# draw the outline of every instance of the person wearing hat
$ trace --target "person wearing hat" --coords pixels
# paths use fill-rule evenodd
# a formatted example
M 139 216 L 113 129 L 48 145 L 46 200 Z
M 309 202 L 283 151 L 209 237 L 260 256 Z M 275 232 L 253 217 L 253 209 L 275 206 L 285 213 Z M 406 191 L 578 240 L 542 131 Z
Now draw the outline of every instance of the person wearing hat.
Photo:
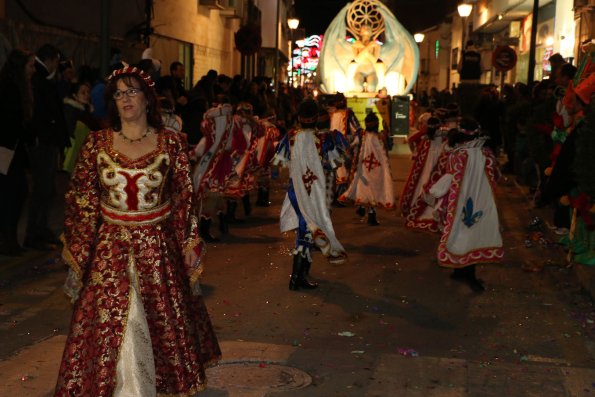
M 442 205 L 436 208 L 437 215 L 443 220 L 441 237 L 437 251 L 438 262 L 440 266 L 453 269 L 452 279 L 466 283 L 475 292 L 481 292 L 485 289 L 482 283 L 476 276 L 476 264 L 501 262 L 503 258 L 502 240 L 494 191 L 500 174 L 497 161 L 491 150 L 483 147 L 487 137 L 481 136 L 478 123 L 474 119 L 463 118 L 458 128 L 449 131 L 449 145 L 452 149 L 446 164 L 446 173 L 428 189 L 425 199 L 430 205 L 443 198 Z
M 89 133 L 81 149 L 65 199 L 64 246 L 62 257 L 70 268 L 64 289 L 74 304 L 71 326 L 63 354 L 54 396 L 134 396 L 153 397 L 159 395 L 188 396 L 206 388 L 205 367 L 217 361 L 222 355 L 199 287 L 199 279 L 203 270 L 204 242 L 200 239 L 194 210 L 189 161 L 179 134 L 163 128 L 154 84 L 149 75 L 135 67 L 126 67 L 113 72 L 106 87 L 110 127 Z
M 296 230 L 296 245 L 292 253 L 293 257 L 293 265 L 289 285 L 289 290 L 313 289 L 319 286 L 308 278 L 312 260 L 312 249 L 314 245 L 318 247 L 323 255 L 327 257 L 330 263 L 337 264 L 345 263 L 346 257 L 345 250 L 336 237 L 326 200 L 326 187 L 325 176 L 321 159 L 327 155 L 326 151 L 331 150 L 328 146 L 322 145 L 316 135 L 316 125 L 318 118 L 318 106 L 314 100 L 305 100 L 299 105 L 298 114 L 299 128 L 291 131 L 282 139 L 278 146 L 276 155 L 273 160 L 273 165 L 283 165 L 289 168 L 289 181 L 288 190 L 281 209 L 280 224 L 281 233 Z
M 351 202 L 358 206 L 358 215 L 365 216 L 367 206 L 368 224 L 374 227 L 378 225 L 375 208 L 380 207 L 387 209 L 394 209 L 394 197 L 392 179 L 386 148 L 386 141 L 379 136 L 379 117 L 373 112 L 369 112 L 365 119 L 366 128 L 361 137 L 356 137 L 352 145 L 359 146 L 358 155 L 354 164 L 352 180 L 347 190 L 339 197 L 339 201 L 344 203 Z

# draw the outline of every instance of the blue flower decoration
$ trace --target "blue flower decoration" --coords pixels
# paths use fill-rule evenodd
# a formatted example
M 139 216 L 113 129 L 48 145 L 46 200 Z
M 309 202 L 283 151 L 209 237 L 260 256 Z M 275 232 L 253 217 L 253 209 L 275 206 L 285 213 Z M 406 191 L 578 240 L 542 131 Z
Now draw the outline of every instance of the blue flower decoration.
M 463 208 L 463 217 L 462 221 L 469 228 L 476 224 L 483 215 L 483 211 L 478 211 L 474 213 L 473 202 L 472 198 L 470 196 L 466 202 Z

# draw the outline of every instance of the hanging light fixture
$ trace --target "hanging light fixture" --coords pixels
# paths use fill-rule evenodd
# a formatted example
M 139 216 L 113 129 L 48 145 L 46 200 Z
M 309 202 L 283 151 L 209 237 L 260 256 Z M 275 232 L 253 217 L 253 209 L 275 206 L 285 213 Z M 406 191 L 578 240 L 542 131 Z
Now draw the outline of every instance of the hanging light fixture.
M 473 5 L 471 4 L 466 3 L 462 3 L 457 6 L 457 8 L 459 16 L 464 18 L 468 17 L 471 13 Z
M 298 28 L 300 21 L 298 18 L 292 17 L 287 20 L 288 26 L 290 29 L 294 30 Z

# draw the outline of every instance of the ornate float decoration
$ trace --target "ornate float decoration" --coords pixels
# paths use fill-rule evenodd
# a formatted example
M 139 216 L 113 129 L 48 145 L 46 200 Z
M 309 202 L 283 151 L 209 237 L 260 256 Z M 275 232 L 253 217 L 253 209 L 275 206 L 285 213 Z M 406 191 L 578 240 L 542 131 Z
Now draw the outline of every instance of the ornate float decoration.
M 374 93 L 385 87 L 390 95 L 404 95 L 412 89 L 416 81 L 419 65 L 419 50 L 417 44 L 411 35 L 397 20 L 390 10 L 378 0 L 357 0 L 352 3 L 348 3 L 337 15 L 326 30 L 320 58 L 319 69 L 322 90 L 328 93 L 343 92 L 347 96 L 363 96 L 362 93 Z

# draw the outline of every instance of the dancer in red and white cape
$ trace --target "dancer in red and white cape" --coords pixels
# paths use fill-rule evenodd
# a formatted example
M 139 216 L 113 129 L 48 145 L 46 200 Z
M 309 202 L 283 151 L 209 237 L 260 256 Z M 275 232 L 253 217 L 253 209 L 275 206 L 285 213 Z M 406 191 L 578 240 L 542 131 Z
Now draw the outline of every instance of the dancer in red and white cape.
M 240 199 L 243 204 L 245 217 L 251 215 L 251 205 L 249 195 L 249 191 L 255 187 L 255 174 L 259 166 L 257 162 L 257 152 L 258 140 L 264 133 L 264 128 L 253 115 L 253 106 L 247 102 L 240 102 L 237 107 L 234 118 L 236 123 L 240 126 L 245 140 L 246 150 L 239 156 L 234 164 L 234 176 L 228 180 L 224 191 L 224 195 L 227 203 L 226 219 L 227 223 L 242 223 L 243 220 L 236 218 L 236 210 Z
M 446 216 L 437 254 L 439 265 L 454 269 L 451 278 L 467 283 L 473 291 L 480 292 L 484 290 L 482 283 L 476 278 L 475 271 L 476 264 L 501 262 L 503 258 L 502 239 L 500 232 L 499 221 L 494 192 L 500 175 L 497 162 L 490 149 L 483 147 L 486 137 L 480 137 L 478 123 L 471 119 L 462 119 L 458 130 L 449 133 L 449 144 L 453 149 L 448 158 L 446 172 L 430 189 L 426 199 L 431 202 L 445 196 L 444 206 Z
M 354 169 L 352 181 L 347 190 L 339 198 L 339 202 L 353 202 L 360 207 L 358 214 L 365 216 L 365 207 L 368 207 L 368 224 L 374 226 L 378 225 L 375 208 L 380 207 L 387 209 L 394 209 L 394 193 L 391 173 L 386 150 L 385 140 L 379 138 L 379 119 L 375 113 L 371 112 L 365 118 L 366 128 L 362 135 L 354 140 L 354 144 L 360 146 L 356 163 L 354 163 Z
M 428 181 L 446 145 L 446 131 L 442 130 L 439 118 L 431 117 L 417 136 L 411 137 L 411 142 L 415 137 L 415 151 L 413 155 L 413 162 L 407 179 L 400 198 L 400 207 L 402 215 L 406 218 L 409 216 L 412 204 L 421 196 L 424 186 Z
M 213 215 L 218 214 L 220 230 L 223 234 L 226 230 L 226 223 L 223 211 L 224 209 L 223 193 L 230 179 L 236 175 L 235 166 L 247 148 L 246 140 L 241 127 L 234 118 L 231 105 L 223 104 L 209 109 L 205 114 L 201 126 L 203 137 L 196 147 L 192 150 L 189 157 L 198 162 L 193 171 L 192 178 L 196 197 L 201 204 L 200 225 L 200 235 L 207 242 L 218 241 L 209 233 Z
M 446 146 L 446 135 L 447 131 L 441 128 L 441 124 L 439 119 L 435 117 L 430 117 L 418 135 L 415 146 L 416 149 L 413 156 L 413 162 L 403 189 L 399 205 L 401 210 L 401 214 L 411 223 L 408 227 L 424 229 L 422 221 L 418 226 L 415 221 L 420 213 L 418 204 L 412 212 L 412 208 L 416 202 L 422 195 L 423 189 L 427 184 L 431 177 Z

